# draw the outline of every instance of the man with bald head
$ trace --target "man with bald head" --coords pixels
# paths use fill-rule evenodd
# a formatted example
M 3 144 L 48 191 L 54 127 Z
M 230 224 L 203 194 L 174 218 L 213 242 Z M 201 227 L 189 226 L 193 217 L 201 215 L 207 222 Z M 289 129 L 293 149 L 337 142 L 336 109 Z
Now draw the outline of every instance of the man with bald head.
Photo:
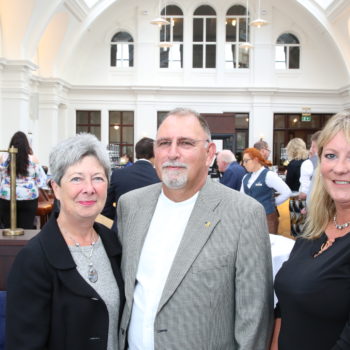
M 220 183 L 221 183 L 235 190 L 240 191 L 243 176 L 247 173 L 244 167 L 237 163 L 235 155 L 229 150 L 223 150 L 217 154 L 217 159 L 218 170 L 224 175 L 220 179 Z
M 120 350 L 266 350 L 269 345 L 272 317 L 272 284 L 271 253 L 264 208 L 257 201 L 208 178 L 208 169 L 216 152 L 206 120 L 194 111 L 181 108 L 170 111 L 159 127 L 154 145 L 156 171 L 162 183 L 149 186 L 129 192 L 121 197 L 118 204 L 118 232 L 123 248 L 122 271 L 125 282 L 126 301 L 120 325 L 119 340 Z

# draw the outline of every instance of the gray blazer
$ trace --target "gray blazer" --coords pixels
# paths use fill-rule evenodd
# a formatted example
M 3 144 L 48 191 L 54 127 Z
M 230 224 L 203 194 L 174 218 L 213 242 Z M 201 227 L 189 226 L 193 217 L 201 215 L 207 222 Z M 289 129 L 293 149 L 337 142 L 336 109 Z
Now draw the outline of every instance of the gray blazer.
M 159 305 L 154 325 L 154 338 L 155 350 L 263 350 L 267 349 L 271 334 L 273 317 L 273 295 L 271 253 L 265 211 L 257 201 L 243 194 L 218 183 L 208 180 L 200 192 L 168 276 Z M 118 229 L 123 248 L 122 271 L 125 281 L 126 302 L 121 322 L 120 337 L 120 350 L 125 349 L 127 338 L 127 331 L 131 315 L 136 274 L 142 248 L 161 190 L 161 184 L 155 184 L 128 193 L 122 196 L 118 204 Z

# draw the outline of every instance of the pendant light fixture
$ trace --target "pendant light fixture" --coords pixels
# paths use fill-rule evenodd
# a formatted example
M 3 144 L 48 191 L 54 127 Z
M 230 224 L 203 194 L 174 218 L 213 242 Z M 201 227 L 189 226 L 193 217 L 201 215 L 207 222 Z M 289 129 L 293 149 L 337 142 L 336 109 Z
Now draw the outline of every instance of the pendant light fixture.
M 252 26 L 259 28 L 268 24 L 270 23 L 266 20 L 261 18 L 261 0 L 258 0 L 258 9 L 257 16 L 258 18 L 252 21 L 250 24 Z
M 252 48 L 253 48 L 253 46 L 249 41 L 248 23 L 249 19 L 249 4 L 248 0 L 246 2 L 246 41 L 241 43 L 240 46 L 240 47 L 246 49 L 244 50 L 248 50 Z
M 167 23 L 168 24 L 165 24 L 163 28 L 164 32 L 164 41 L 160 41 L 159 46 L 161 49 L 162 47 L 164 51 L 165 50 L 173 46 L 173 43 L 171 42 L 166 41 L 167 25 L 170 25 L 170 24 L 170 22 L 166 19 L 167 5 L 165 2 L 164 13 L 164 17 L 163 17 Z M 170 26 L 169 27 L 169 31 L 171 31 L 171 30 Z M 171 33 L 172 32 L 168 33 L 171 34 Z
M 158 9 L 159 17 L 158 17 L 154 19 L 150 22 L 151 24 L 158 25 L 160 27 L 164 25 L 166 25 L 170 24 L 169 21 L 167 21 L 165 17 L 161 16 L 161 6 L 162 0 L 159 0 L 158 7 Z M 165 6 L 166 8 L 166 4 L 165 2 Z

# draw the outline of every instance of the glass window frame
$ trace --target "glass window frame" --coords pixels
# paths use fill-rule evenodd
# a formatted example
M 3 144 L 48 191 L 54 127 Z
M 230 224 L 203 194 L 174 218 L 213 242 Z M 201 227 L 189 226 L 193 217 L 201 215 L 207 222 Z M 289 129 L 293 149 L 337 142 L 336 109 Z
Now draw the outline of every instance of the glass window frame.
M 276 41 L 275 48 L 275 69 L 279 71 L 296 71 L 301 69 L 301 45 L 298 37 L 291 33 L 287 33 L 287 32 L 280 35 L 279 35 Z M 298 48 L 299 49 L 298 58 L 298 67 L 292 67 L 291 59 L 290 58 L 291 54 L 291 50 L 294 48 Z M 299 42 L 297 43 L 278 43 L 279 39 L 286 34 L 289 34 L 293 36 Z M 279 60 L 277 56 L 279 55 L 278 50 L 283 51 L 279 49 L 283 49 L 285 56 L 283 60 Z M 284 67 L 280 67 L 277 65 L 282 65 L 283 63 Z
M 197 15 L 193 14 L 192 29 L 194 30 L 195 19 L 202 19 L 202 41 L 195 41 L 192 33 L 192 52 L 193 56 L 192 61 L 192 69 L 217 69 L 217 24 L 218 26 L 217 19 L 217 14 L 213 15 Z M 207 46 L 215 46 L 215 50 L 214 65 L 213 67 L 207 67 Z M 207 27 L 211 24 L 208 22 L 212 19 L 216 20 L 215 21 L 215 41 L 207 41 Z M 194 61 L 195 57 L 194 54 L 196 45 L 197 47 L 202 46 L 201 58 L 202 58 L 201 67 L 194 67 Z M 201 6 L 200 6 L 195 9 L 194 14 L 198 10 Z M 215 12 L 213 8 L 210 5 L 209 7 Z
M 76 132 L 77 134 L 81 132 L 86 132 L 90 133 L 94 135 L 100 140 L 101 140 L 101 111 L 99 110 L 76 110 Z M 87 122 L 85 123 L 78 123 L 78 113 L 86 113 L 87 115 Z M 91 121 L 94 117 L 91 115 L 94 113 L 98 113 L 99 121 L 99 123 L 95 123 Z M 99 135 L 96 134 L 93 130 L 94 128 L 99 129 Z
M 119 151 L 120 155 L 124 154 L 125 153 L 130 153 L 126 151 L 132 149 L 132 153 L 133 153 L 134 147 L 134 129 L 135 119 L 134 111 L 130 110 L 126 111 L 114 110 L 109 110 L 108 114 L 109 132 L 108 140 L 109 145 L 118 145 L 119 147 Z M 111 141 L 110 128 L 116 127 L 114 126 L 119 126 L 119 130 L 118 128 L 120 140 L 118 141 Z M 128 142 L 124 142 L 123 136 L 124 136 L 126 127 L 127 128 L 132 128 L 132 131 L 133 139 L 132 143 Z M 120 113 L 120 122 L 115 123 L 111 121 L 111 113 L 113 113 L 116 112 Z M 126 113 L 132 113 L 133 121 L 133 123 L 127 122 L 126 124 L 124 121 L 124 114 Z
M 224 64 L 226 70 L 250 69 L 250 50 L 240 47 L 241 43 L 246 41 L 250 36 L 250 25 L 246 26 L 246 21 L 250 22 L 250 14 L 247 10 L 245 6 L 241 5 L 239 6 L 244 8 L 246 14 L 228 14 L 237 4 L 228 9 L 225 18 L 225 52 L 224 57 L 225 62 Z M 228 27 L 233 20 L 235 20 L 235 40 L 228 40 Z M 226 55 L 229 45 L 234 47 L 234 52 L 231 60 L 230 61 Z M 247 64 L 246 68 L 241 65 L 244 64 L 244 60 L 240 58 L 248 56 L 246 60 Z M 242 31 L 244 36 L 244 40 L 242 37 Z M 244 24 L 241 20 L 245 20 Z M 231 67 L 228 66 L 231 65 Z
M 125 70 L 126 69 L 132 69 L 134 66 L 135 49 L 134 40 L 132 36 L 129 32 L 125 31 L 117 31 L 113 36 L 111 40 L 110 47 L 110 67 L 120 70 L 121 69 Z M 124 33 L 129 35 L 131 40 L 126 41 L 122 40 L 112 40 L 120 33 Z M 114 53 L 115 51 L 115 57 L 112 57 Z M 120 55 L 117 53 L 120 52 Z

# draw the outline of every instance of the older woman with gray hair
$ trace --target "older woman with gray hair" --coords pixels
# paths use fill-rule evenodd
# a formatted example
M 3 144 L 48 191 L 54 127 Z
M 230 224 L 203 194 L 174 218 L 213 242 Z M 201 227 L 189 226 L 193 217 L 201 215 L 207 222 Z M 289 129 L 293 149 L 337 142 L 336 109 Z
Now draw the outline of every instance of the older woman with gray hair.
M 106 198 L 110 169 L 108 153 L 94 135 L 87 134 L 79 134 L 60 143 L 50 153 L 50 167 L 52 175 L 52 186 L 55 196 L 60 202 L 60 211 L 51 217 L 40 233 L 29 242 L 19 253 L 16 258 L 9 276 L 8 287 L 6 330 L 6 350 L 27 350 L 31 349 L 54 350 L 68 349 L 81 350 L 91 349 L 106 350 L 118 350 L 118 323 L 124 301 L 123 283 L 119 268 L 121 253 L 121 248 L 116 236 L 104 226 L 95 222 L 97 216 L 103 208 Z

